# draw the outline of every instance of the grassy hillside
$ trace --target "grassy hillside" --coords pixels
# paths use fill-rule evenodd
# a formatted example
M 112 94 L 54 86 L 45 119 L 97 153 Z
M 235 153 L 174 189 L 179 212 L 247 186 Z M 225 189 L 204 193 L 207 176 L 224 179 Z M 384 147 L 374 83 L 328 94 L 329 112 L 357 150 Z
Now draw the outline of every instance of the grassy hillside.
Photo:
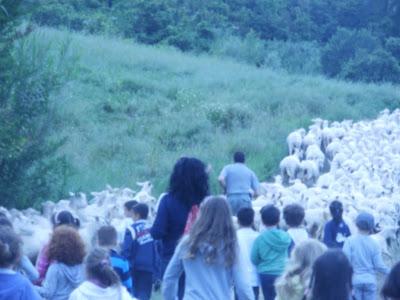
M 62 118 L 54 126 L 56 136 L 68 138 L 62 150 L 74 168 L 67 181 L 67 190 L 78 190 L 89 191 L 102 189 L 107 183 L 116 186 L 135 186 L 135 181 L 150 180 L 156 184 L 156 192 L 161 192 L 166 186 L 169 174 L 175 160 L 182 155 L 196 155 L 213 166 L 212 179 L 213 192 L 217 192 L 216 177 L 222 166 L 230 161 L 231 155 L 237 148 L 247 152 L 249 164 L 263 180 L 276 172 L 279 160 L 286 154 L 285 136 L 292 130 L 309 124 L 312 118 L 319 117 L 334 120 L 372 118 L 382 109 L 400 107 L 400 86 L 352 83 L 329 80 L 319 77 L 294 76 L 211 57 L 187 55 L 172 49 L 138 45 L 128 41 L 111 39 L 99 36 L 88 36 L 50 29 L 40 29 L 33 34 L 27 44 L 26 50 L 50 46 L 49 56 L 56 55 L 58 46 L 66 41 L 70 43 L 70 63 L 61 67 L 73 70 L 70 80 L 53 99 Z

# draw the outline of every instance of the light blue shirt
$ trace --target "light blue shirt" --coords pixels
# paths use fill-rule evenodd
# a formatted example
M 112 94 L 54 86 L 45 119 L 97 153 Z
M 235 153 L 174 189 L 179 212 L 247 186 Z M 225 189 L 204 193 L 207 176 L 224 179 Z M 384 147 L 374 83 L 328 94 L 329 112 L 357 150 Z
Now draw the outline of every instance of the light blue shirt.
M 353 285 L 360 284 L 376 284 L 376 271 L 384 274 L 388 274 L 389 270 L 384 263 L 382 258 L 381 251 L 378 244 L 368 235 L 357 234 L 350 237 L 344 242 L 343 251 L 349 259 L 354 271 L 353 278 Z
M 243 163 L 233 163 L 235 164 L 230 164 L 224 167 L 221 172 L 219 178 L 223 178 L 225 181 L 227 194 L 250 194 L 251 190 L 257 193 L 259 186 L 259 182 L 255 173 L 251 170 Z
M 177 295 L 179 278 L 185 272 L 185 289 L 184 300 L 201 300 L 206 299 L 210 300 L 231 299 L 232 283 L 235 287 L 235 290 L 240 300 L 254 300 L 254 296 L 249 277 L 243 272 L 245 264 L 238 248 L 236 260 L 232 267 L 226 267 L 222 253 L 219 253 L 215 262 L 211 263 L 206 262 L 203 254 L 197 253 L 195 258 L 188 258 L 187 238 L 184 238 L 178 246 L 166 270 L 163 280 L 163 300 L 175 300 Z

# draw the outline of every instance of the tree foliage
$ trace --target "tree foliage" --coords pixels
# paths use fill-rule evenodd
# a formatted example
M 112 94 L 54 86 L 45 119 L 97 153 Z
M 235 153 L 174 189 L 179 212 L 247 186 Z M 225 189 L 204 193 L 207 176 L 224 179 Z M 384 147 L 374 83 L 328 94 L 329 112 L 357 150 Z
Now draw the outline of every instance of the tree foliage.
M 48 141 L 55 115 L 49 104 L 50 93 L 55 90 L 59 82 L 59 78 L 43 59 L 45 55 L 37 48 L 33 44 L 29 45 L 30 51 L 23 51 L 29 41 L 26 37 L 32 29 L 29 25 L 19 23 L 19 1 L 0 1 L 0 48 L 0 117 L 1 121 L 0 132 L 0 205 L 12 207 L 24 207 L 40 200 L 57 195 L 61 192 L 66 164 L 62 157 L 55 157 L 56 151 L 62 143 L 59 139 Z
M 396 0 L 338 0 L 334 1 L 318 0 L 301 1 L 297 0 L 210 0 L 206 1 L 190 0 L 135 0 L 131 1 L 117 0 L 77 0 L 71 1 L 41 0 L 38 8 L 32 12 L 33 19 L 41 25 L 63 27 L 95 33 L 99 32 L 117 34 L 148 44 L 166 44 L 174 46 L 184 51 L 209 51 L 221 53 L 225 51 L 229 56 L 260 65 L 260 62 L 271 65 L 271 61 L 276 60 L 274 64 L 290 72 L 294 70 L 320 70 L 325 74 L 332 77 L 340 77 L 349 60 L 353 60 L 358 50 L 367 48 L 372 52 L 379 49 L 387 52 L 388 56 L 385 62 L 394 62 L 390 70 L 395 70 L 399 60 L 398 40 L 400 36 L 400 2 Z M 306 47 L 307 53 L 313 53 L 312 64 L 305 67 L 302 59 L 295 62 L 292 56 L 289 64 L 282 60 L 287 55 L 287 51 L 301 45 Z M 281 53 L 275 48 L 271 54 L 268 44 L 280 42 L 283 47 Z M 248 53 L 244 52 L 249 42 L 257 46 L 256 50 L 248 48 Z M 305 51 L 303 47 L 295 57 L 301 58 Z M 236 52 L 231 45 L 235 40 L 238 48 Z M 378 74 L 372 78 L 384 78 Z M 260 42 L 248 38 L 256 37 Z M 255 53 L 256 57 L 249 60 Z M 227 40 L 221 42 L 221 37 Z M 310 49 L 311 44 L 315 49 Z

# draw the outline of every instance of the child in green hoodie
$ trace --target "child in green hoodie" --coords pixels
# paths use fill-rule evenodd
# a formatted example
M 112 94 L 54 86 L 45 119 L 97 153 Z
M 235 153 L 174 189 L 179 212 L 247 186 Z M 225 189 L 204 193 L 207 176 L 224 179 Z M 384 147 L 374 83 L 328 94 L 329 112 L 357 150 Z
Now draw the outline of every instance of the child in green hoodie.
M 254 242 L 251 255 L 251 259 L 254 265 L 256 265 L 260 278 L 261 285 L 264 297 L 265 300 L 274 300 L 276 295 L 274 285 L 275 280 L 283 273 L 288 257 L 288 250 L 291 243 L 291 237 L 284 231 L 277 228 L 280 220 L 280 213 L 279 209 L 272 205 L 267 205 L 261 209 L 261 219 L 266 228 L 265 231 L 260 234 Z

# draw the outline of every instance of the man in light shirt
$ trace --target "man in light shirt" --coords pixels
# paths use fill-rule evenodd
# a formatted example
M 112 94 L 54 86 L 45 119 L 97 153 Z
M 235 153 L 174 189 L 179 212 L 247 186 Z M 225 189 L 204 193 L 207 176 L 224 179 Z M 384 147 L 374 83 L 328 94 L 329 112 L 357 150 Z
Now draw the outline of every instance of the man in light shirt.
M 254 172 L 245 165 L 245 156 L 243 152 L 236 152 L 234 155 L 234 163 L 224 167 L 221 172 L 218 179 L 221 185 L 224 189 L 233 215 L 236 216 L 239 210 L 244 207 L 251 207 L 251 203 L 252 197 L 257 197 L 259 186 L 259 182 L 257 177 Z

